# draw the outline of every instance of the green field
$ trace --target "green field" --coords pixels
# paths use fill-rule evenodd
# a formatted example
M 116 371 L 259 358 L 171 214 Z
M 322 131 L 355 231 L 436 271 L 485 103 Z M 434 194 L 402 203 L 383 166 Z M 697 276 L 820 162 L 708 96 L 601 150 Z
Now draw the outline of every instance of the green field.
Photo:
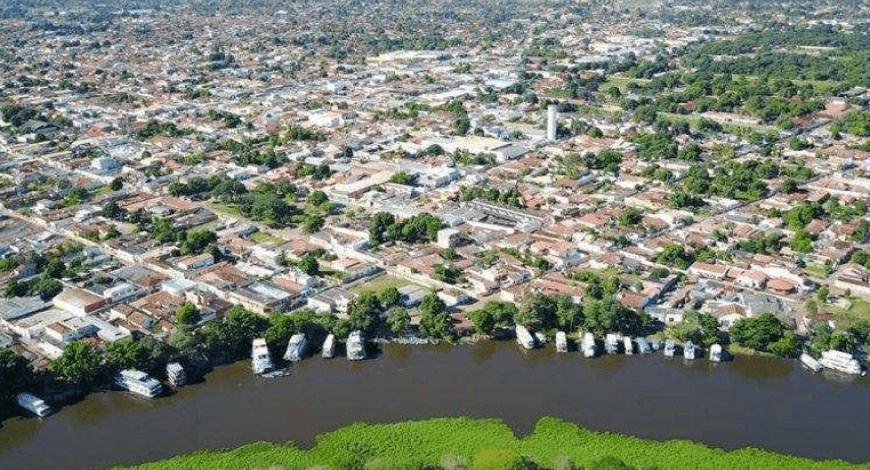
M 492 455 L 523 456 L 545 468 L 573 468 L 565 464 L 569 459 L 574 468 L 599 469 L 627 468 L 601 465 L 600 460 L 606 457 L 614 457 L 625 462 L 631 468 L 680 470 L 715 469 L 870 469 L 870 465 L 859 465 L 838 461 L 817 461 L 748 448 L 734 451 L 725 451 L 684 440 L 660 442 L 614 434 L 593 432 L 554 418 L 542 418 L 530 436 L 518 438 L 507 425 L 497 420 L 478 420 L 467 418 L 444 418 L 382 425 L 355 424 L 317 437 L 313 449 L 302 450 L 291 444 L 284 445 L 259 442 L 228 451 L 202 451 L 131 468 L 143 470 L 218 469 L 404 469 L 408 470 L 445 468 L 474 470 L 480 469 L 518 468 L 493 464 Z
M 846 309 L 835 307 L 830 307 L 830 313 L 843 317 L 850 324 L 857 321 L 864 320 L 870 321 L 870 302 L 862 300 L 856 300 L 851 303 L 851 305 Z
M 257 231 L 250 235 L 249 239 L 259 244 L 264 244 L 271 243 L 277 246 L 282 244 L 286 241 L 269 233 L 261 231 Z
M 368 291 L 378 293 L 387 288 L 391 287 L 400 288 L 409 285 L 416 285 L 415 283 L 394 277 L 385 275 L 357 285 L 350 289 L 357 294 Z

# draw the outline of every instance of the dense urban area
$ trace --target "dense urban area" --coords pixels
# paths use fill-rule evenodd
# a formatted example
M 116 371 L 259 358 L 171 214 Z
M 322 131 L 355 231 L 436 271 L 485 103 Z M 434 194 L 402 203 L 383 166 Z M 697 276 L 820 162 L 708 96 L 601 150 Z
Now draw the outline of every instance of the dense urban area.
M 748 354 L 774 355 L 854 374 L 866 371 L 870 340 L 870 7 L 863 2 L 811 1 L 770 2 L 628 1 L 602 2 L 448 0 L 420 3 L 387 0 L 371 2 L 131 2 L 111 6 L 0 1 L 0 289 L 0 387 L 3 417 L 22 413 L 20 392 L 54 409 L 100 389 L 173 380 L 180 371 L 193 380 L 220 364 L 258 356 L 258 340 L 276 370 L 327 347 L 364 357 L 384 342 L 468 342 L 516 337 L 528 349 L 555 341 L 560 350 L 645 352 L 652 345 L 717 354 L 716 360 Z

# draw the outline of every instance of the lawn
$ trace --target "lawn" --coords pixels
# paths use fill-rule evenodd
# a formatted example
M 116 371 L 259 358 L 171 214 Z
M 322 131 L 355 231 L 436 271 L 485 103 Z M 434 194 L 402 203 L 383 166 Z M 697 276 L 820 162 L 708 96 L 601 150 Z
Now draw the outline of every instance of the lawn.
M 282 244 L 286 241 L 282 239 L 267 232 L 257 231 L 250 235 L 249 239 L 259 244 L 266 244 L 271 243 L 277 246 Z
M 870 321 L 870 302 L 862 300 L 856 300 L 846 309 L 835 307 L 831 307 L 829 310 L 832 314 L 843 317 L 849 324 L 862 320 Z
M 390 287 L 400 288 L 409 285 L 417 285 L 410 281 L 385 275 L 354 286 L 351 290 L 357 294 L 368 291 L 378 293 Z
M 227 214 L 236 217 L 242 217 L 240 210 L 236 207 L 230 205 L 218 203 L 212 203 L 208 205 L 213 209 L 213 210 Z

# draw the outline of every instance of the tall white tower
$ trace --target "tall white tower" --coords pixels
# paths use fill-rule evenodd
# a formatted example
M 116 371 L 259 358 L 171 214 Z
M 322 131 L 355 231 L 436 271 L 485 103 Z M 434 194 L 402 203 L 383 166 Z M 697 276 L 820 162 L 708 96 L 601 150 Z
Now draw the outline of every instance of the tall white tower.
M 552 142 L 556 141 L 557 129 L 557 105 L 552 104 L 548 106 L 547 134 L 547 139 Z

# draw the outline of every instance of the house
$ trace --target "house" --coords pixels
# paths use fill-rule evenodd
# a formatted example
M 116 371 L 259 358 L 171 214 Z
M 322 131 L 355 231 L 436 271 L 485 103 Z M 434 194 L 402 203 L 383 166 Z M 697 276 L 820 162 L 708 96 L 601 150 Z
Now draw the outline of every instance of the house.
M 398 289 L 400 302 L 403 307 L 410 308 L 419 304 L 426 295 L 426 290 L 416 285 L 407 285 L 401 287 Z
M 214 257 L 209 253 L 204 253 L 199 255 L 193 255 L 180 259 L 177 265 L 182 269 L 188 271 L 198 270 L 211 265 L 214 264 Z
M 350 291 L 340 288 L 334 288 L 324 291 L 316 296 L 309 298 L 308 305 L 316 311 L 323 314 L 327 314 L 335 312 L 342 314 L 347 314 L 350 302 L 357 296 Z
M 53 300 L 54 306 L 76 315 L 83 316 L 98 310 L 106 305 L 106 300 L 82 289 L 75 288 L 66 290 L 57 295 Z
M 738 285 L 748 288 L 757 289 L 763 288 L 767 280 L 767 275 L 760 271 L 750 269 L 742 271 L 736 278 L 735 281 Z
M 692 264 L 688 270 L 690 274 L 710 279 L 721 280 L 725 279 L 728 267 L 724 265 L 697 262 Z

